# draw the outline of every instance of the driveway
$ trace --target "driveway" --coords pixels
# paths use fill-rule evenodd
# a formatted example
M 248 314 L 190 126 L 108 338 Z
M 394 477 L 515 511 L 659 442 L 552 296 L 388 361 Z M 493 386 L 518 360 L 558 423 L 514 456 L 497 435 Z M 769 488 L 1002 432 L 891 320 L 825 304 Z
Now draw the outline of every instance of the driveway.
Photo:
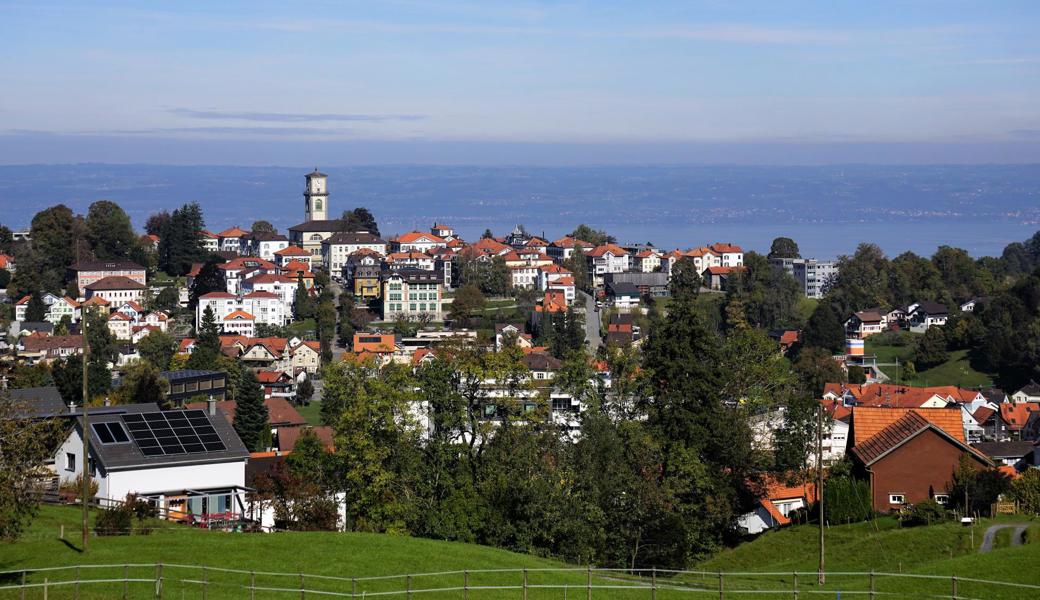
M 594 299 L 588 294 L 583 291 L 579 290 L 576 292 L 577 298 L 581 298 L 577 302 L 580 306 L 583 301 L 586 308 L 585 315 L 586 341 L 588 341 L 588 350 L 594 354 L 602 344 L 602 339 L 600 333 L 601 311 L 597 309 Z
M 1014 524 L 991 525 L 986 531 L 979 552 L 984 553 L 988 552 L 992 549 L 996 533 L 1000 530 L 1010 528 L 1014 528 L 1011 538 L 1011 545 L 1016 546 L 1022 544 L 1028 524 L 1022 523 L 1013 523 Z

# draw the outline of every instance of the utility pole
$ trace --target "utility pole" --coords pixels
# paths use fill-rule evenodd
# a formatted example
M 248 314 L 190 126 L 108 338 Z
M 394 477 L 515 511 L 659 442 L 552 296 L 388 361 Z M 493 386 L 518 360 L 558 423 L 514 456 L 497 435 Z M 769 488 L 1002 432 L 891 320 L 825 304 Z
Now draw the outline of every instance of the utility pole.
M 823 415 L 824 409 L 822 405 L 818 405 L 817 432 L 817 484 L 818 506 L 819 530 L 819 555 L 818 584 L 822 586 L 825 582 L 825 561 L 824 518 L 825 520 L 823 485 L 824 487 L 822 442 L 823 432 Z
M 85 553 L 88 549 L 89 541 L 89 492 L 92 479 L 89 470 L 89 439 L 90 435 L 88 411 L 88 372 L 89 344 L 87 334 L 87 308 L 82 308 L 81 313 L 81 333 L 83 341 L 82 372 L 82 399 L 81 403 L 83 424 L 82 435 L 83 444 L 82 453 L 82 488 L 81 492 L 82 512 L 82 548 Z

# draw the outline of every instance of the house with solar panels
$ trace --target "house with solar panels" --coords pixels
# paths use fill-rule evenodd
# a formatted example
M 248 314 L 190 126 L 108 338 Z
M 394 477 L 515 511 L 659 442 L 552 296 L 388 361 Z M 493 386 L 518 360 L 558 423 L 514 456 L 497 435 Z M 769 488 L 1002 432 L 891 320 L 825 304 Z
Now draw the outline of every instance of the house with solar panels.
M 103 505 L 106 501 L 122 501 L 131 493 L 150 502 L 169 518 L 216 528 L 231 526 L 243 517 L 245 504 L 245 468 L 249 453 L 224 415 L 210 402 L 206 410 L 177 410 L 163 411 L 154 403 L 125 405 L 91 408 L 88 415 L 90 442 L 89 470 L 98 484 L 98 497 Z M 81 408 L 69 413 L 74 425 L 56 453 L 54 466 L 62 483 L 73 481 L 82 471 L 83 423 Z

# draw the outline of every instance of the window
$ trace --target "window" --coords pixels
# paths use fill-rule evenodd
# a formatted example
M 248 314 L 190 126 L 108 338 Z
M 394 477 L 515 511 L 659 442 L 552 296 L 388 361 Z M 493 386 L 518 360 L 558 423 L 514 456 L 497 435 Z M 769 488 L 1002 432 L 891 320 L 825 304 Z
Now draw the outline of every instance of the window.
M 900 493 L 890 493 L 889 496 L 889 504 L 895 504 L 900 505 L 905 504 L 905 495 Z
M 947 505 L 949 502 L 949 494 L 935 494 L 934 499 L 938 504 Z
M 120 423 L 116 422 L 98 423 L 92 424 L 92 428 L 95 434 L 103 445 L 123 443 L 128 443 L 130 439 Z
M 76 459 L 76 454 L 72 453 L 66 453 L 65 462 L 65 471 L 75 471 Z

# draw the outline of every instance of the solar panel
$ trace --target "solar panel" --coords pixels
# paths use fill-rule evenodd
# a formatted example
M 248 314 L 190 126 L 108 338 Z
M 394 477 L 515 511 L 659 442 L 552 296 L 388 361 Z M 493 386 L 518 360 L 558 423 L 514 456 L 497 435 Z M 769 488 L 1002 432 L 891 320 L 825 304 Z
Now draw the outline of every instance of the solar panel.
M 109 444 L 128 443 L 129 439 L 122 425 L 117 422 L 111 422 L 107 423 L 97 423 L 91 424 L 92 429 L 102 444 Z
M 157 456 L 227 450 L 225 446 L 203 410 L 188 410 L 122 415 L 123 423 L 145 456 Z M 106 434 L 114 440 L 127 436 L 118 423 L 114 423 L 118 431 L 114 428 L 106 430 Z M 99 431 L 99 438 L 104 439 Z

